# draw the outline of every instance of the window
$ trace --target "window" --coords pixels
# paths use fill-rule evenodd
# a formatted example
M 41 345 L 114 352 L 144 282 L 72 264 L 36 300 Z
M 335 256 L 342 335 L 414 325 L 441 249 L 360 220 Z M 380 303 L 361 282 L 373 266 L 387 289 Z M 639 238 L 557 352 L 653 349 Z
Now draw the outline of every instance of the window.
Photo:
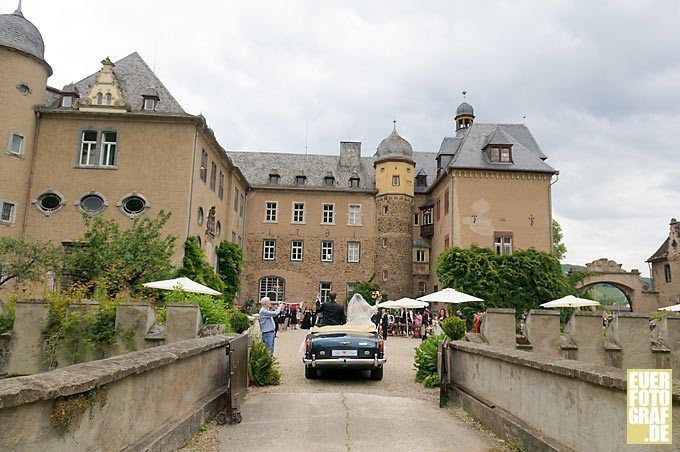
M 330 297 L 329 296 L 332 290 L 332 283 L 328 282 L 321 282 L 319 291 L 320 293 L 320 298 L 322 302 L 326 302 L 329 301 Z
M 423 225 L 431 225 L 432 223 L 432 209 L 427 209 L 423 211 Z
M 382 273 L 382 279 L 383 281 L 387 281 L 388 279 L 388 270 L 383 270 Z
M 294 202 L 293 205 L 293 209 L 292 222 L 295 223 L 304 223 L 305 221 L 305 203 L 299 202 Z
M 426 295 L 426 282 L 422 281 L 419 281 L 418 284 L 418 294 L 419 296 L 423 296 Z
M 27 95 L 31 93 L 30 87 L 24 83 L 21 83 L 17 85 L 16 88 L 22 95 Z
M 71 108 L 73 105 L 73 96 L 67 95 L 65 96 L 63 96 L 62 99 L 61 106 L 67 108 Z
M 347 294 L 350 295 L 356 292 L 357 287 L 357 283 L 347 283 Z
M 97 142 L 97 131 L 87 130 L 82 132 L 82 137 L 80 159 L 79 165 L 88 166 L 95 165 L 95 157 Z
M 414 226 L 418 226 L 419 225 L 420 215 L 417 213 L 415 213 L 414 216 Z
M 507 163 L 512 163 L 512 156 L 511 147 L 507 146 L 490 146 L 488 153 L 490 162 Z
M 245 196 L 246 195 L 242 194 L 240 196 L 240 204 L 239 213 L 240 217 L 243 217 L 244 215 L 245 203 Z
M 44 213 L 49 213 L 57 211 L 64 204 L 63 200 L 59 194 L 52 192 L 47 192 L 38 196 L 36 204 L 39 210 Z
M 199 206 L 197 213 L 197 221 L 199 226 L 201 226 L 203 224 L 204 218 L 204 212 L 203 208 Z
M 152 98 L 144 98 L 144 110 L 149 111 L 154 111 L 156 106 L 156 100 Z
M 324 186 L 327 188 L 333 188 L 334 186 L 334 181 L 335 181 L 334 177 L 328 177 L 328 176 L 324 178 Z
M 205 183 L 207 180 L 207 175 L 208 155 L 204 148 L 203 150 L 202 148 L 201 160 L 201 164 L 199 172 L 200 174 L 200 179 Z
M 2 209 L 0 212 L 0 222 L 9 223 L 13 223 L 15 220 L 15 204 L 7 201 L 2 201 Z
M 221 225 L 220 221 L 217 221 L 216 224 L 215 231 L 216 237 L 220 237 L 221 235 Z M 232 233 L 232 238 L 234 238 L 234 233 Z M 234 242 L 235 242 L 235 240 L 231 240 Z
M 290 260 L 293 261 L 302 261 L 303 259 L 303 241 L 301 240 L 294 240 L 292 241 L 291 242 L 291 251 Z
M 396 175 L 392 176 L 392 185 L 395 186 L 399 186 L 400 184 L 400 176 Z
M 357 204 L 349 204 L 348 207 L 348 225 L 361 225 L 361 205 Z
M 306 177 L 304 176 L 296 176 L 295 181 L 295 185 L 298 186 L 305 186 L 306 182 Z
M 272 302 L 280 302 L 284 301 L 285 289 L 285 279 L 273 276 L 261 278 L 259 282 L 259 299 L 265 297 L 269 297 Z
M 356 263 L 360 262 L 360 242 L 348 242 L 347 255 L 347 262 L 352 263 Z
M 449 211 L 449 207 L 450 195 L 449 189 L 446 189 L 444 196 L 444 215 L 447 215 Z
M 426 187 L 427 185 L 427 176 L 423 174 L 421 174 L 416 176 L 416 186 L 421 187 Z
M 274 260 L 275 258 L 275 253 L 276 243 L 275 239 L 265 239 L 263 242 L 263 260 Z
M 211 163 L 210 184 L 209 184 L 211 191 L 215 192 L 216 184 L 217 170 L 217 166 L 215 162 L 211 162 Z
M 84 196 L 80 199 L 79 204 L 81 210 L 86 213 L 93 215 L 97 214 L 104 210 L 106 206 L 106 202 L 100 195 L 91 193 Z
M 121 207 L 124 213 L 131 216 L 139 215 L 144 212 L 147 208 L 147 201 L 140 196 L 136 195 L 131 195 L 124 198 L 121 202 Z
M 665 281 L 666 283 L 670 283 L 672 280 L 671 272 L 671 268 L 669 264 L 665 264 L 664 267 L 664 271 Z
M 237 237 L 236 239 L 236 234 L 233 230 L 231 236 L 231 241 L 232 243 L 236 243 Z
M 508 232 L 497 232 L 493 235 L 495 236 L 494 244 L 495 252 L 500 255 L 508 255 L 512 254 L 512 233 Z
M 440 200 L 437 200 L 435 203 L 435 217 L 436 221 L 440 221 L 441 215 Z
M 96 104 L 98 105 L 102 105 L 103 101 L 103 97 L 102 93 L 97 93 L 96 98 Z
M 334 224 L 334 204 L 323 204 L 322 217 L 322 223 L 325 224 Z
M 200 235 L 198 236 L 196 236 L 198 246 L 201 247 L 202 247 L 202 240 Z
M 332 262 L 333 260 L 333 241 L 329 241 L 325 240 L 321 242 L 321 261 L 324 262 Z
M 219 174 L 218 191 L 218 197 L 223 200 L 224 192 L 224 181 L 225 177 L 223 172 L 221 170 Z M 235 202 L 235 210 L 238 210 L 237 209 L 236 205 L 239 203 Z M 237 191 L 238 193 L 238 188 Z
M 277 209 L 278 203 L 275 201 L 267 201 L 265 204 L 265 222 L 277 222 Z
M 9 153 L 15 155 L 22 155 L 23 149 L 24 137 L 19 134 L 14 133 L 10 134 L 9 147 Z
M 387 214 L 389 210 L 389 209 L 388 205 L 384 205 L 383 208 L 383 214 Z
M 117 136 L 117 132 L 102 132 L 102 139 L 100 166 L 115 166 Z
M 388 246 L 388 240 L 387 238 L 383 238 L 382 241 L 382 246 L 383 248 L 387 248 Z
M 233 207 L 235 212 L 238 212 L 239 201 L 240 197 L 240 192 L 238 188 L 236 187 L 235 189 L 233 201 Z
M 450 248 L 450 238 L 448 234 L 446 234 L 444 238 L 444 250 L 446 250 Z
M 422 249 L 417 249 L 415 254 L 416 256 L 416 262 L 421 263 L 427 262 L 426 261 L 426 251 Z
M 350 178 L 350 188 L 359 188 L 360 186 L 360 179 L 358 178 Z
M 270 174 L 269 177 L 269 184 L 272 185 L 279 185 L 280 176 L 276 174 Z
M 105 96 L 105 104 L 108 106 L 112 105 L 111 104 L 112 98 L 110 93 L 107 93 Z

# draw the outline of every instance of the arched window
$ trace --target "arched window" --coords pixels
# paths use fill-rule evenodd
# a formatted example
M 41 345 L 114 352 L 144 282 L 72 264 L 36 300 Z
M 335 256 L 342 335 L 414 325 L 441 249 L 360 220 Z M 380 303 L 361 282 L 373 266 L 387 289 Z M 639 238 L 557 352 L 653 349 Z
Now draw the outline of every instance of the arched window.
M 102 93 L 97 93 L 96 98 L 96 104 L 98 105 L 102 105 L 103 100 L 103 96 Z
M 112 98 L 110 93 L 107 93 L 105 96 L 105 104 L 107 105 L 111 105 L 111 102 Z
M 275 276 L 268 276 L 260 279 L 259 284 L 259 300 L 266 296 L 267 296 L 274 302 L 280 302 L 285 300 L 285 279 Z

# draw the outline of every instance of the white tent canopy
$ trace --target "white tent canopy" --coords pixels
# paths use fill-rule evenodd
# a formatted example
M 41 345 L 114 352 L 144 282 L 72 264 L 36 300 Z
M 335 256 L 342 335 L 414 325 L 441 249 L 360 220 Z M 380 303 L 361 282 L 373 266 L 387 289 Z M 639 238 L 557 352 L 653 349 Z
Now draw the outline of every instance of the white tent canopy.
M 680 312 L 680 304 L 676 304 L 676 305 L 669 306 L 657 309 L 660 310 L 667 311 Z
M 457 291 L 451 288 L 446 288 L 444 289 L 418 298 L 417 300 L 427 302 L 434 302 L 455 304 L 469 302 L 483 301 L 482 299 Z
M 582 307 L 598 306 L 601 304 L 596 301 L 576 297 L 572 295 L 569 295 L 562 298 L 541 304 L 540 306 L 546 308 L 561 308 L 565 307 L 569 308 Z
M 144 287 L 165 290 L 176 290 L 178 289 L 187 292 L 212 295 L 220 295 L 221 293 L 185 277 L 180 278 L 146 283 L 143 284 Z
M 406 297 L 397 300 L 392 300 L 384 302 L 378 304 L 377 307 L 382 308 L 403 308 L 416 309 L 423 308 L 429 306 L 429 303 L 408 298 Z

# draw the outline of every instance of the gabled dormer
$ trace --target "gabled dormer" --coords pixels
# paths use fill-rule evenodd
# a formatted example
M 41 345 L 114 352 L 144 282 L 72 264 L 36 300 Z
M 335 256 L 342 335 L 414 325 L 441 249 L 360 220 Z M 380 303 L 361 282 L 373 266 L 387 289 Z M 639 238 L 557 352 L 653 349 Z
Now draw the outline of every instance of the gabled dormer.
M 77 89 L 75 85 L 72 83 L 65 86 L 61 91 L 61 97 L 59 107 L 64 108 L 73 108 L 77 107 L 77 103 L 79 98 L 79 94 Z
M 129 106 L 123 96 L 122 90 L 118 79 L 113 70 L 115 66 L 108 57 L 102 61 L 102 68 L 97 75 L 94 82 L 89 88 L 87 93 L 84 98 L 79 101 L 79 110 L 84 111 L 111 112 L 124 112 L 129 111 Z
M 492 133 L 486 137 L 484 146 L 483 147 L 483 151 L 485 152 L 489 162 L 494 163 L 502 163 L 509 164 L 513 163 L 512 149 L 513 143 L 509 136 L 499 128 L 497 126 Z

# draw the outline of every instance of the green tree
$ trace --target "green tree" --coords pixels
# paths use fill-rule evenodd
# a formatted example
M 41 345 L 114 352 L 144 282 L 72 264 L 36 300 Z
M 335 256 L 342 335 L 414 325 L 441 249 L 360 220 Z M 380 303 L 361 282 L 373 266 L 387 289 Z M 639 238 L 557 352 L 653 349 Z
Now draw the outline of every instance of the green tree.
M 243 255 L 240 247 L 234 243 L 222 241 L 216 251 L 218 259 L 218 274 L 224 285 L 222 292 L 223 292 L 225 300 L 231 303 L 240 289 L 240 280 L 243 262 Z
M 199 283 L 207 286 L 222 293 L 224 285 L 221 279 L 214 271 L 208 263 L 203 249 L 198 244 L 198 239 L 192 236 L 187 238 L 184 245 L 184 254 L 182 266 L 176 274 L 180 277 L 187 277 Z
M 356 284 L 355 289 L 347 294 L 347 303 L 355 294 L 359 293 L 368 303 L 372 305 L 376 300 L 373 295 L 376 292 L 381 292 L 381 295 L 383 301 L 387 299 L 387 294 L 382 293 L 378 284 L 374 282 L 375 274 L 370 279 L 362 281 L 358 281 Z
M 552 221 L 552 253 L 558 260 L 562 260 L 565 256 L 567 251 L 565 244 L 563 242 L 563 233 L 560 225 L 554 218 Z
M 171 215 L 162 211 L 154 218 L 137 218 L 130 227 L 123 230 L 115 220 L 98 217 L 94 218 L 85 217 L 87 230 L 80 242 L 81 246 L 74 247 L 66 262 L 66 270 L 75 282 L 91 284 L 101 281 L 109 281 L 108 289 L 112 294 L 128 289 L 133 293 L 140 288 L 142 283 L 165 278 L 171 275 L 172 267 L 170 260 L 174 249 L 175 237 L 163 234 L 163 228 Z
M 469 249 L 452 248 L 440 254 L 437 259 L 437 274 L 443 287 L 449 287 L 482 298 L 484 302 L 464 303 L 462 310 L 469 321 L 473 312 L 491 307 L 515 308 L 519 316 L 524 309 L 538 308 L 540 304 L 569 294 L 575 294 L 574 280 L 563 273 L 559 262 L 556 257 L 548 253 L 531 250 L 521 250 L 509 255 L 497 255 L 491 249 L 473 247 Z
M 0 237 L 0 287 L 15 278 L 26 283 L 43 281 L 48 271 L 56 269 L 58 266 L 62 255 L 60 248 L 54 246 L 48 242 L 30 242 L 26 241 L 22 238 L 6 237 Z

